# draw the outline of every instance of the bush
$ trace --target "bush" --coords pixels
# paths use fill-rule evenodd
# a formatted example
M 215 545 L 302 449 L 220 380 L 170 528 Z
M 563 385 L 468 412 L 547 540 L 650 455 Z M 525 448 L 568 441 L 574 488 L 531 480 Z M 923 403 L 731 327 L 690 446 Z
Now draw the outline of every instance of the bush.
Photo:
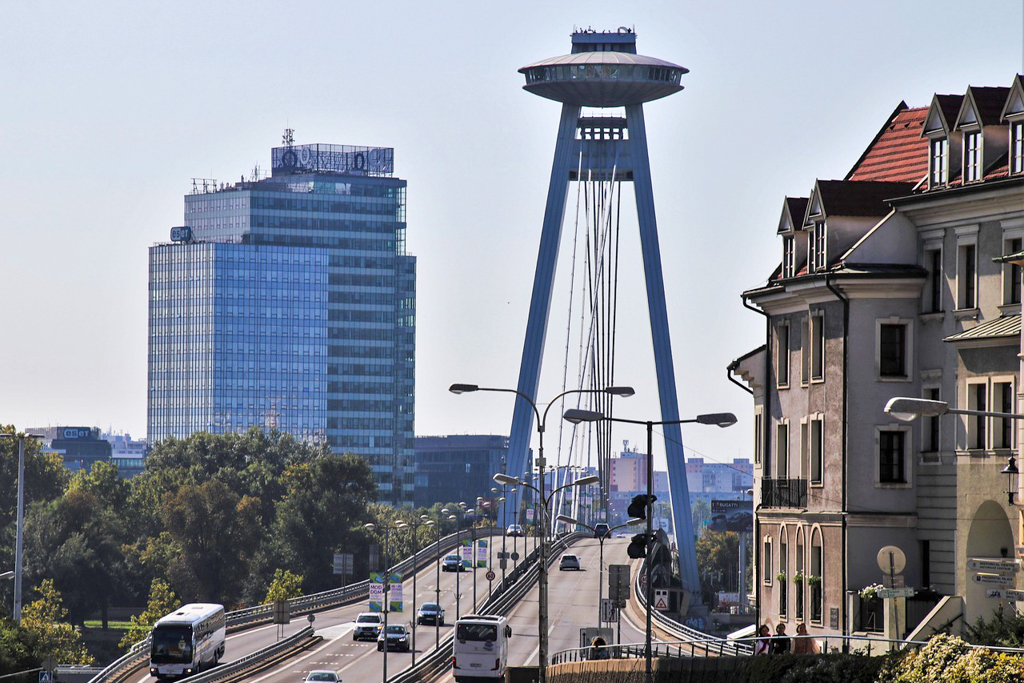
M 901 658 L 890 660 L 879 676 L 879 681 L 895 683 L 1018 683 L 1024 679 L 1024 657 L 994 652 L 979 648 L 970 648 L 965 641 L 955 636 L 937 635 L 918 651 L 907 652 Z
M 849 654 L 828 654 L 826 655 L 778 655 L 754 657 L 748 660 L 743 672 L 745 676 L 740 679 L 748 683 L 874 683 L 887 657 L 871 657 Z

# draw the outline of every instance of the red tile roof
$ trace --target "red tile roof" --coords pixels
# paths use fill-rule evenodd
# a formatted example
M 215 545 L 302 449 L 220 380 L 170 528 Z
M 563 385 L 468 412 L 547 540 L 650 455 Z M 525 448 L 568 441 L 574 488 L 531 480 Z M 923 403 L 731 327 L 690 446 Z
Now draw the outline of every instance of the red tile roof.
M 928 107 L 908 108 L 902 102 L 871 144 L 847 175 L 846 180 L 918 182 L 928 174 L 928 140 L 921 137 L 921 130 L 928 112 Z

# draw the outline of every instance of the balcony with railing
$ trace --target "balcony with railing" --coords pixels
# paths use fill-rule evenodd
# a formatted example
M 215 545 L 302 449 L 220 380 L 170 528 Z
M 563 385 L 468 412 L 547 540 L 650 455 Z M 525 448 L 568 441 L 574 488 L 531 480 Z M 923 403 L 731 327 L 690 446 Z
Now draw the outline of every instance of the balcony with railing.
M 769 508 L 807 508 L 807 479 L 761 479 L 761 506 Z

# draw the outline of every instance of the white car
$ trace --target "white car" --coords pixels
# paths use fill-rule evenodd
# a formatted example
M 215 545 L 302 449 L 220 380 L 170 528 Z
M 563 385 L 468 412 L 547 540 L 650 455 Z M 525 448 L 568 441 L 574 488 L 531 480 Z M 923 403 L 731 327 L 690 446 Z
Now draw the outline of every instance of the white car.
M 341 683 L 342 680 L 335 671 L 325 670 L 311 670 L 303 680 L 306 682 L 318 682 Z
M 524 536 L 524 532 L 522 526 L 518 524 L 512 524 L 507 527 L 506 534 L 509 537 L 520 537 Z

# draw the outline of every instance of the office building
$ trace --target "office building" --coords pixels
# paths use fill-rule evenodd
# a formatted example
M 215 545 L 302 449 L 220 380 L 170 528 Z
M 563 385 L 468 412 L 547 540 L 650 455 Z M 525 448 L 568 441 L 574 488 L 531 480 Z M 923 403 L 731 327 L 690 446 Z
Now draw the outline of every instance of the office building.
M 171 241 L 150 248 L 148 443 L 205 430 L 217 434 L 242 431 L 254 426 L 283 431 L 303 440 L 326 441 L 336 453 L 351 452 L 368 458 L 376 478 L 380 501 L 396 504 L 413 501 L 415 301 L 415 258 L 406 253 L 405 181 L 393 176 L 393 149 L 319 144 L 296 145 L 289 129 L 282 146 L 272 149 L 271 176 L 261 177 L 258 171 L 234 184 L 196 179 L 185 199 L 184 226 L 171 230 Z

